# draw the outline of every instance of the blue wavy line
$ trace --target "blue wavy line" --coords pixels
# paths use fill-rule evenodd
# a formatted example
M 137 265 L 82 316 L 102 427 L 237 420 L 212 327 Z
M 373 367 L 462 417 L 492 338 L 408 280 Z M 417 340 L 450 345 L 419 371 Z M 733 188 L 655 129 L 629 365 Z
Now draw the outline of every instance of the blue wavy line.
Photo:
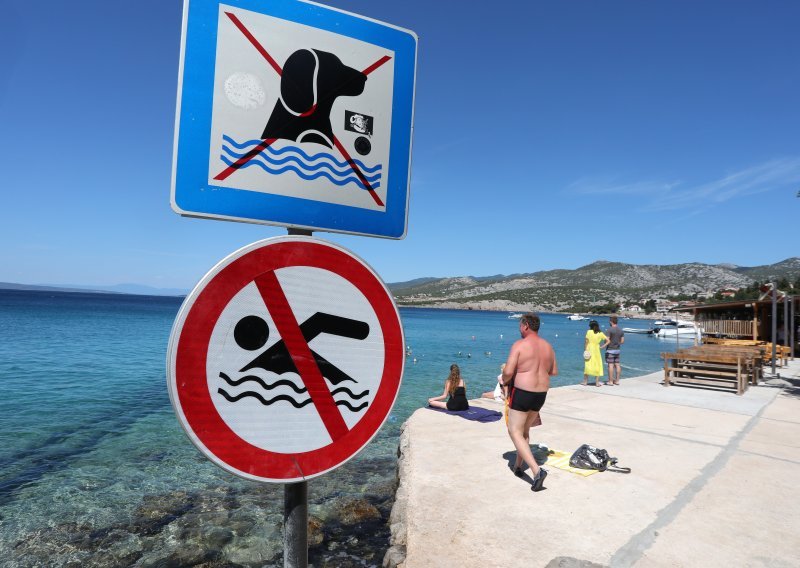
M 280 149 L 273 148 L 271 145 L 264 150 L 276 156 L 278 155 L 290 152 L 295 152 L 299 154 L 308 161 L 313 161 L 319 159 L 329 159 L 334 162 L 337 166 L 344 168 L 349 167 L 348 162 L 339 162 L 333 154 L 321 153 L 310 155 L 305 152 L 300 148 L 295 146 L 286 146 Z M 260 139 L 250 140 L 241 144 L 236 142 L 231 136 L 223 135 L 223 140 L 240 150 L 250 150 L 256 146 L 264 141 Z M 363 172 L 372 173 L 382 169 L 381 163 L 371 168 L 358 159 L 353 160 Z
M 336 180 L 326 172 L 319 172 L 310 176 L 305 174 L 297 168 L 289 166 L 277 169 L 271 169 L 262 162 L 256 159 L 252 159 L 238 168 L 243 169 L 255 165 L 260 167 L 271 174 L 280 174 L 291 170 L 304 180 L 312 180 L 321 177 L 325 177 L 334 184 L 338 186 L 344 186 L 350 183 L 354 183 L 362 189 L 367 189 L 362 182 L 355 177 L 350 177 L 342 181 Z M 226 165 L 231 166 L 235 162 L 228 159 L 223 155 L 220 155 L 220 158 Z M 371 184 L 373 190 L 380 188 L 379 183 Z
M 288 156 L 284 159 L 278 160 L 273 159 L 268 156 L 262 154 L 251 159 L 260 158 L 272 165 L 281 165 L 290 162 L 295 162 L 305 171 L 311 171 L 324 169 L 329 171 L 336 175 L 346 177 L 351 174 L 352 170 L 349 166 L 346 170 L 338 170 L 334 168 L 329 163 L 323 162 L 316 164 L 307 164 L 295 156 Z M 235 161 L 245 156 L 247 153 L 238 153 L 223 145 L 222 149 Z M 381 174 L 379 173 L 372 176 L 365 175 L 365 178 L 371 183 L 380 180 Z

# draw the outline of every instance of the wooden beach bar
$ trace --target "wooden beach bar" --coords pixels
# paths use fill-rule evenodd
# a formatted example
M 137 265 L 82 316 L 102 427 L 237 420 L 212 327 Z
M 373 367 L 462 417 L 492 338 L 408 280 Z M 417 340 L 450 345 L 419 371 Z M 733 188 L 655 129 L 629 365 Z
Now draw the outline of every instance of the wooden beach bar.
M 785 367 L 798 352 L 797 337 L 799 295 L 781 299 L 774 308 L 772 299 L 742 301 L 692 306 L 681 311 L 693 311 L 695 323 L 703 329 L 703 341 L 700 345 L 661 354 L 664 361 L 664 385 L 680 384 L 735 392 L 738 396 L 744 393 L 749 386 L 758 384 L 763 375 L 763 368 L 767 363 Z M 773 325 L 773 310 L 776 317 Z M 777 330 L 773 338 L 773 327 Z M 776 359 L 773 364 L 773 351 Z

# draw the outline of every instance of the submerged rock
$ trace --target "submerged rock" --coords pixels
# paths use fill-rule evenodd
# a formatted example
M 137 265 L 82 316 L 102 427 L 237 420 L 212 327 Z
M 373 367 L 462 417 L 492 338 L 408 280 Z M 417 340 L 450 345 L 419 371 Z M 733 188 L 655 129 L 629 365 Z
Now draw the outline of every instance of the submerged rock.
M 321 545 L 324 539 L 323 521 L 319 518 L 310 514 L 308 521 L 308 544 L 309 548 Z
M 151 536 L 161 531 L 164 527 L 193 508 L 193 498 L 183 490 L 164 494 L 144 496 L 140 505 L 135 509 L 130 528 L 135 533 L 144 536 Z
M 282 540 L 279 533 L 272 531 L 270 533 L 259 535 L 251 535 L 241 538 L 236 538 L 223 549 L 225 559 L 229 562 L 246 566 L 262 566 L 268 562 L 276 560 L 279 555 L 282 555 Z
M 380 520 L 381 516 L 380 511 L 373 505 L 365 499 L 343 497 L 338 499 L 333 509 L 333 514 L 341 524 L 347 526 L 359 524 L 370 521 Z

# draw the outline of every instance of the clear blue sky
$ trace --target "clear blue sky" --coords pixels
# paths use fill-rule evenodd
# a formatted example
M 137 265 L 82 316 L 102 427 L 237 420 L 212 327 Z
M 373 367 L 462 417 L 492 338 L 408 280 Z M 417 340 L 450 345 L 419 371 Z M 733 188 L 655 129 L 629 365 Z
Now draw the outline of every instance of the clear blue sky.
M 800 3 L 793 1 L 508 1 L 504 2 L 331 0 L 329 5 L 414 30 L 419 36 L 415 130 L 408 235 L 403 241 L 318 233 L 355 251 L 389 283 L 425 276 L 485 275 L 578 267 L 599 259 L 636 263 L 727 262 L 748 266 L 770 263 L 800 254 L 800 135 Z M 0 159 L 3 171 L 0 219 L 0 282 L 107 285 L 132 282 L 159 287 L 191 288 L 218 260 L 251 241 L 287 233 L 278 227 L 182 218 L 170 210 L 169 199 L 182 6 L 177 0 L 6 3 L 0 23 Z

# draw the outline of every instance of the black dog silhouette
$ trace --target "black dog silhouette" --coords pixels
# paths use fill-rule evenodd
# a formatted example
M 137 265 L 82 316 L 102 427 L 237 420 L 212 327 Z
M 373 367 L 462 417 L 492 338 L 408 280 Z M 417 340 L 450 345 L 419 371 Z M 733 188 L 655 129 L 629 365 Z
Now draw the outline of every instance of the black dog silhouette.
M 281 95 L 275 105 L 262 135 L 262 139 L 285 139 L 300 142 L 314 142 L 333 148 L 333 134 L 330 117 L 332 106 L 338 96 L 357 96 L 363 92 L 367 76 L 362 72 L 347 66 L 334 54 L 314 49 L 302 49 L 294 52 L 286 61 L 282 70 L 280 89 Z

